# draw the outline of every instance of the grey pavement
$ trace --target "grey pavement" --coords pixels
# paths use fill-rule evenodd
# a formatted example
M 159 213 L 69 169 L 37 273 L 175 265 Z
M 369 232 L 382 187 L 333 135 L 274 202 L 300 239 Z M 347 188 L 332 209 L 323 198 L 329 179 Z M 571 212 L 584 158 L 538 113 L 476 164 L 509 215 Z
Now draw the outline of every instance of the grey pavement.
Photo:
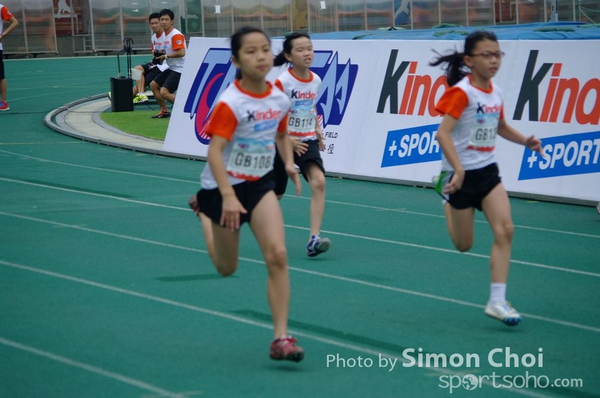
M 123 132 L 103 122 L 99 115 L 111 107 L 111 102 L 105 94 L 87 98 L 68 104 L 49 113 L 45 118 L 46 125 L 58 132 L 87 141 L 147 153 L 199 160 L 203 160 L 205 158 L 163 150 L 163 141 L 156 140 Z

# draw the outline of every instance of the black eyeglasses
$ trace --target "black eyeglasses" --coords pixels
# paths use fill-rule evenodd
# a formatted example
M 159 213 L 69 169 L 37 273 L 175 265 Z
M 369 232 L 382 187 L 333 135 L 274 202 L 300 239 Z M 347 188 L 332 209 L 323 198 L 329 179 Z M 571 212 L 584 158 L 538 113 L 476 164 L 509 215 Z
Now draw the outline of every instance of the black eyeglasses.
M 492 53 L 494 52 L 486 52 L 478 54 L 473 54 L 470 56 L 481 56 L 485 59 L 487 60 L 491 60 L 493 58 L 502 59 L 505 55 L 505 53 L 500 51 L 499 52 Z

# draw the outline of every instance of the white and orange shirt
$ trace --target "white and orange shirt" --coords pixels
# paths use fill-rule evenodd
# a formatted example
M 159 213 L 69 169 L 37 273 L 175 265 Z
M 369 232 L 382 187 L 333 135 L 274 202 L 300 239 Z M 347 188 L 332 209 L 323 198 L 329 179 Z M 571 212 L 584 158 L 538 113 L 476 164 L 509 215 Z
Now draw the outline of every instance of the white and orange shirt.
M 275 137 L 277 133 L 285 134 L 287 129 L 287 117 L 290 107 L 290 100 L 281 90 L 274 88 L 269 82 L 267 91 L 259 95 L 244 90 L 236 79 L 221 95 L 210 117 L 206 132 L 210 136 L 219 136 L 227 139 L 228 143 L 223 152 L 223 158 L 231 186 L 247 181 L 256 181 L 272 170 L 275 153 Z M 218 187 L 209 163 L 207 163 L 201 175 L 201 188 L 206 189 L 214 189 Z
M 13 14 L 9 11 L 7 7 L 1 4 L 0 5 L 0 34 L 4 33 L 3 32 L 3 29 L 4 21 L 9 21 L 12 17 L 13 19 Z M 3 49 L 2 41 L 0 41 L 0 51 L 4 50 Z
M 160 35 L 161 36 L 157 36 L 155 32 L 151 38 L 151 42 L 152 46 L 151 50 L 153 54 L 155 50 L 164 51 L 166 52 L 166 47 L 164 42 L 165 34 L 163 30 Z M 163 63 L 156 65 L 161 71 L 163 71 L 169 68 L 167 62 L 163 62 Z
M 458 120 L 451 134 L 458 155 L 464 170 L 472 170 L 482 168 L 495 162 L 494 150 L 498 131 L 499 120 L 504 119 L 503 102 L 503 94 L 500 88 L 491 83 L 489 91 L 472 86 L 469 74 L 455 85 L 447 90 L 437 104 L 436 110 L 442 114 L 447 114 Z M 451 166 L 444 155 L 442 155 L 442 170 L 447 171 L 453 170 Z
M 301 79 L 293 74 L 292 69 L 288 69 L 278 77 L 275 83 L 292 101 L 292 106 L 288 120 L 288 132 L 291 136 L 299 138 L 304 141 L 317 139 L 316 131 L 317 113 L 316 109 L 317 99 L 321 83 L 321 78 L 310 70 L 310 79 Z
M 187 49 L 185 38 L 181 32 L 174 28 L 172 28 L 170 32 L 163 32 L 163 43 L 165 47 L 167 58 L 167 64 L 170 69 L 176 72 L 182 73 L 185 59 L 185 57 L 177 58 L 172 58 L 168 57 L 170 55 L 183 48 Z

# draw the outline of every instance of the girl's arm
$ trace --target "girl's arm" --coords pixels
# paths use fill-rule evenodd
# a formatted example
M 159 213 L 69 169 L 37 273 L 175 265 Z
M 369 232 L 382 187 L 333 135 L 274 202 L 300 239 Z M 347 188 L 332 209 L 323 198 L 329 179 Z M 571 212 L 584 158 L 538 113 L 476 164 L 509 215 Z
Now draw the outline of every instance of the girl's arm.
M 226 169 L 223 158 L 223 152 L 228 142 L 225 138 L 214 134 L 211 138 L 208 150 L 208 161 L 222 197 L 222 212 L 220 221 L 220 225 L 233 231 L 239 229 L 240 225 L 240 213 L 247 213 L 247 211 L 238 200 L 234 190 L 228 179 Z
M 293 145 L 291 140 L 286 131 L 282 133 L 277 133 L 275 139 L 276 144 L 279 152 L 285 165 L 286 172 L 291 179 L 294 183 L 296 187 L 296 195 L 299 196 L 301 191 L 301 185 L 298 173 L 296 170 L 294 163 L 293 149 Z
M 465 173 L 454 144 L 451 134 L 458 120 L 447 113 L 443 118 L 443 119 L 438 129 L 437 136 L 438 141 L 446 158 L 454 170 L 454 174 L 448 184 L 444 187 L 443 192 L 447 194 L 457 192 L 462 186 Z
M 315 107 L 315 130 L 317 135 L 319 148 L 322 152 L 323 151 L 327 148 L 324 142 L 325 138 L 322 130 L 321 125 L 318 120 L 318 114 L 316 106 Z
M 526 137 L 520 133 L 514 128 L 507 123 L 505 119 L 500 119 L 498 127 L 498 134 L 502 137 L 512 142 L 526 146 L 526 147 L 543 155 L 541 147 L 541 141 L 534 136 Z

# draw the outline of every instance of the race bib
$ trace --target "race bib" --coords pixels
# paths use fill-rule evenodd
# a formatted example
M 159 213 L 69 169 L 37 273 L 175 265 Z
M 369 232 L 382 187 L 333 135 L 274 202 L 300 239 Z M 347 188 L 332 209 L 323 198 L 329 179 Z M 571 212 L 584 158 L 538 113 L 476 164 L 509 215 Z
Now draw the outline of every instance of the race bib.
M 477 114 L 475 118 L 475 124 L 471 131 L 467 149 L 472 149 L 480 151 L 493 151 L 495 147 L 495 143 L 498 131 L 499 115 L 498 113 L 488 114 Z
M 228 174 L 233 177 L 250 181 L 256 181 L 272 170 L 275 153 L 275 145 L 274 141 L 260 141 L 249 139 L 238 138 L 233 142 L 233 146 L 226 169 Z
M 291 111 L 288 117 L 288 130 L 290 135 L 294 136 L 303 137 L 314 134 L 315 130 L 316 111 L 312 108 L 308 109 L 296 109 Z

